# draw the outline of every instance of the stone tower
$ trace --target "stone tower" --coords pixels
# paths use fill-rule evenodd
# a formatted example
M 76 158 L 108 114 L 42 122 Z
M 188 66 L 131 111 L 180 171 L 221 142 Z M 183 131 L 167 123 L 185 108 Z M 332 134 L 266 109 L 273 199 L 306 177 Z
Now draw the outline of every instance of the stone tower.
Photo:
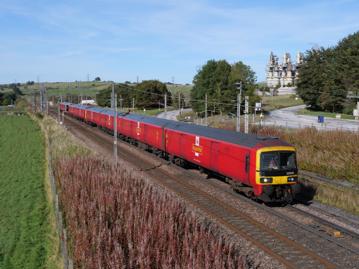
M 304 57 L 303 53 L 298 53 L 296 59 L 296 64 L 292 64 L 291 56 L 289 53 L 285 53 L 283 57 L 283 61 L 280 65 L 278 61 L 278 57 L 271 52 L 270 54 L 269 61 L 266 68 L 266 78 L 267 86 L 271 88 L 282 87 L 295 86 L 296 81 L 298 77 L 298 70 L 300 66 L 303 62 Z

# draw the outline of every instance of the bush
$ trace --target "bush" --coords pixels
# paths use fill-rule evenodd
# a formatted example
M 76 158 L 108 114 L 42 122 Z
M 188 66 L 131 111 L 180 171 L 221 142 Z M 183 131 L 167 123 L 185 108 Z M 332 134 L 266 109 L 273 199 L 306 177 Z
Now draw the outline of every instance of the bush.
M 82 268 L 205 268 L 243 268 L 243 259 L 236 248 L 222 237 L 214 233 L 214 227 L 204 223 L 197 219 L 194 214 L 187 211 L 184 205 L 163 192 L 151 186 L 142 179 L 137 178 L 122 167 L 116 169 L 102 160 L 93 158 L 76 158 L 58 161 L 55 167 L 55 172 L 61 192 L 61 200 L 72 245 L 75 267 Z

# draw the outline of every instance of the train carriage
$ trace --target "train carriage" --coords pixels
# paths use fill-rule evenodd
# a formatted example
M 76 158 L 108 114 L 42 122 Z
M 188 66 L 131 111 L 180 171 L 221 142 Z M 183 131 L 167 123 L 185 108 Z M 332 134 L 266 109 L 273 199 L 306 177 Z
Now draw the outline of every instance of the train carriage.
M 118 113 L 117 119 L 117 130 L 119 134 L 145 145 L 178 163 L 187 162 L 217 174 L 225 178 L 238 190 L 244 192 L 248 195 L 267 202 L 272 201 L 291 201 L 292 197 L 293 187 L 297 182 L 297 170 L 295 148 L 284 141 L 271 137 L 261 137 L 251 134 L 247 134 L 201 126 L 129 113 Z M 60 104 L 60 109 L 64 110 L 68 107 L 68 113 L 82 120 L 109 130 L 113 132 L 113 124 L 114 114 L 113 110 L 104 108 L 67 104 Z

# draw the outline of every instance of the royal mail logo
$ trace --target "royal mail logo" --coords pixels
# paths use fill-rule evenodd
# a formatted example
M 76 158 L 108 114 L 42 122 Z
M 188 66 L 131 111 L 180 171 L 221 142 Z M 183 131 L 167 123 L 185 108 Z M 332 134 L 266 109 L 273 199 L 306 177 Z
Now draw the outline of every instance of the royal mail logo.
M 140 122 L 137 122 L 137 126 L 136 131 L 137 135 L 140 135 L 141 131 L 140 124 Z
M 193 152 L 198 153 L 200 153 L 201 154 L 203 150 L 202 146 L 194 145 L 193 143 L 192 148 Z
M 195 156 L 198 157 L 199 157 L 200 154 L 202 154 L 203 149 L 201 145 L 200 144 L 200 137 L 198 136 L 195 137 L 195 142 L 192 146 L 192 151 L 193 151 Z

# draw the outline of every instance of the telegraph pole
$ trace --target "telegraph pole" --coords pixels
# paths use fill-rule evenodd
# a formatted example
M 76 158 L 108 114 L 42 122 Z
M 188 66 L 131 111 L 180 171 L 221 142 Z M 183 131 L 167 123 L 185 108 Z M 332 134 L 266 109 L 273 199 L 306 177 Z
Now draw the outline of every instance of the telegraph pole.
M 249 127 L 248 121 L 249 105 L 249 96 L 245 96 L 245 113 L 244 111 L 245 115 L 245 132 L 247 135 Z
M 120 111 L 123 111 L 123 102 L 122 95 L 120 95 Z
M 113 126 L 114 130 L 114 153 L 115 163 L 117 166 L 117 160 L 118 156 L 117 151 L 117 95 L 115 92 L 114 97 L 114 101 L 113 99 L 114 107 L 114 122 Z
M 114 109 L 114 94 L 115 96 L 114 89 L 114 85 L 112 82 L 112 86 L 111 101 L 111 108 Z
M 135 105 L 135 98 L 132 98 L 132 110 L 134 113 Z
M 39 99 L 40 103 L 39 101 L 40 104 L 40 112 L 43 112 L 43 96 L 42 87 L 39 83 L 40 101 Z
M 45 101 L 46 115 L 48 115 L 49 109 L 49 102 L 47 92 L 45 86 L 44 87 Z
M 208 98 L 206 93 L 205 96 L 205 124 L 207 127 L 208 123 L 208 110 L 207 112 L 208 104 Z
M 179 91 L 178 94 L 178 108 L 180 112 L 181 115 L 181 95 Z
M 237 84 L 240 91 L 238 95 L 237 93 L 237 114 L 236 127 L 236 131 L 239 132 L 240 132 L 240 125 L 241 109 L 241 103 L 242 87 L 242 83 L 241 81 L 238 83 L 236 83 L 236 86 Z
M 165 93 L 164 98 L 164 112 L 167 113 L 167 93 Z
M 236 129 L 237 132 L 240 132 L 240 121 L 241 111 L 240 113 L 241 105 L 241 95 L 239 94 L 237 94 L 237 114 Z
M 58 109 L 58 121 L 61 125 L 61 114 L 60 105 L 62 102 L 62 96 L 59 96 L 58 99 L 57 103 Z
M 36 96 L 35 98 L 35 92 L 33 92 L 33 100 L 32 107 L 33 113 L 35 113 L 36 107 L 36 98 L 35 100 Z

